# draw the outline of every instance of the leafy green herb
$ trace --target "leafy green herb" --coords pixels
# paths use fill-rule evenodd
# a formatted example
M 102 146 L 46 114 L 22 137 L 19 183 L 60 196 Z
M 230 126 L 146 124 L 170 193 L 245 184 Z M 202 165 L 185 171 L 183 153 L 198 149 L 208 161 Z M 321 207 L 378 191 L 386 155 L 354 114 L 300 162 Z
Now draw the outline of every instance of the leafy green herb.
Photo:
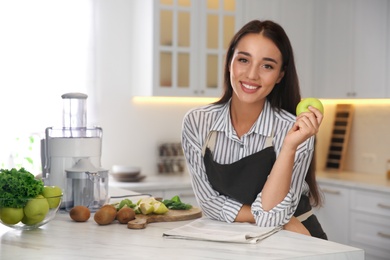
M 168 209 L 181 210 L 187 210 L 192 208 L 192 205 L 188 204 L 182 202 L 179 196 L 175 196 L 168 200 L 169 199 L 163 200 L 163 202 Z
M 125 206 L 126 204 L 129 207 L 134 209 L 137 205 L 133 203 L 130 199 L 125 199 L 121 200 L 120 204 L 119 202 L 118 210 Z
M 117 202 L 110 205 L 114 206 L 117 210 L 118 211 L 124 207 L 126 206 L 131 208 L 135 210 L 137 207 L 137 205 L 133 203 L 130 199 L 124 199 L 119 202 Z
M 29 198 L 33 198 L 42 193 L 44 185 L 42 181 L 35 179 L 34 175 L 23 168 L 19 170 L 13 168 L 10 170 L 0 169 L 0 208 L 7 207 L 19 208 L 24 207 L 27 202 Z

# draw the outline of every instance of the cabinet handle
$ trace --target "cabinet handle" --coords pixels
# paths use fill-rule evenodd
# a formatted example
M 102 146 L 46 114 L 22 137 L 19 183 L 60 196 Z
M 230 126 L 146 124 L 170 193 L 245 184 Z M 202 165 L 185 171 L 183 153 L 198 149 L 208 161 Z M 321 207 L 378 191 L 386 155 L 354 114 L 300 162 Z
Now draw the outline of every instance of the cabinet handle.
M 385 233 L 381 232 L 378 232 L 377 234 L 378 236 L 390 239 L 390 234 Z
M 326 193 L 338 195 L 342 193 L 341 192 L 337 190 L 333 190 L 324 188 L 324 189 L 321 190 L 325 193 Z
M 378 203 L 377 206 L 381 208 L 390 209 L 390 205 L 382 204 L 383 203 Z

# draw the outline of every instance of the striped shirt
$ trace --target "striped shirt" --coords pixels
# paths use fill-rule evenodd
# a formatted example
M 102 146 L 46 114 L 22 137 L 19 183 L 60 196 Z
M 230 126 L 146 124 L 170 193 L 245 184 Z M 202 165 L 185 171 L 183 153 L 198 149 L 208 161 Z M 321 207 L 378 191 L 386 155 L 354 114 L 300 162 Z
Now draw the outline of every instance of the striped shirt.
M 277 157 L 280 152 L 284 138 L 295 122 L 296 117 L 283 110 L 278 111 L 273 109 L 268 101 L 265 102 L 264 108 L 257 120 L 248 132 L 239 138 L 236 133 L 231 122 L 230 101 L 224 104 L 215 105 L 211 104 L 190 110 L 184 117 L 182 132 L 182 144 L 192 182 L 192 186 L 197 200 L 204 214 L 210 218 L 230 223 L 234 221 L 243 204 L 214 190 L 208 180 L 202 155 L 202 149 L 208 135 L 211 131 L 218 131 L 213 155 L 215 161 L 221 164 L 230 164 L 259 151 L 264 148 L 267 137 L 274 135 L 273 144 Z M 293 169 L 290 189 L 283 201 L 268 211 L 262 210 L 262 197 L 260 192 L 251 206 L 251 210 L 257 225 L 265 227 L 274 226 L 281 226 L 287 223 L 293 215 L 297 207 L 301 194 L 308 194 L 310 188 L 304 180 L 313 155 L 314 143 L 314 135 L 297 148 Z M 258 166 L 261 167 L 261 161 Z

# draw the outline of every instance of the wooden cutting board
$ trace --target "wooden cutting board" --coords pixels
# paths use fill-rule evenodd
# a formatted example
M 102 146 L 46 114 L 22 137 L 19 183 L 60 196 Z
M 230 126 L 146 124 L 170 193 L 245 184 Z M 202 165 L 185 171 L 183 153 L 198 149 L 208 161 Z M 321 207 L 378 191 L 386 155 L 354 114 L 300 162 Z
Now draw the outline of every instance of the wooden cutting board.
M 159 215 L 157 214 L 148 214 L 150 215 L 137 214 L 134 220 L 129 221 L 127 225 L 129 229 L 142 229 L 146 227 L 148 223 L 161 222 L 166 222 L 181 221 L 190 220 L 198 218 L 200 218 L 202 215 L 200 208 L 194 207 L 188 210 L 169 210 L 167 213 Z

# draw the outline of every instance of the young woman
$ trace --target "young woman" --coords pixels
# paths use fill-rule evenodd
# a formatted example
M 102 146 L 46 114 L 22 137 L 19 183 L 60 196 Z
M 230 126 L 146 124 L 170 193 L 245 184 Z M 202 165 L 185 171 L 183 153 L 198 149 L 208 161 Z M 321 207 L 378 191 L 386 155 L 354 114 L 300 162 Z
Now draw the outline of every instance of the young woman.
M 314 157 L 314 141 L 323 117 L 319 110 L 309 106 L 309 111 L 295 117 L 295 109 L 301 98 L 299 86 L 291 44 L 285 32 L 281 26 L 271 21 L 261 21 L 255 20 L 246 24 L 233 38 L 227 51 L 224 78 L 224 94 L 216 103 L 194 109 L 188 112 L 183 120 L 182 144 L 192 181 L 192 185 L 198 202 L 205 216 L 225 222 L 249 222 L 261 226 L 282 226 L 288 230 L 326 239 L 326 235 L 311 210 L 311 203 L 320 204 L 320 198 L 315 181 L 314 167 L 310 167 Z

